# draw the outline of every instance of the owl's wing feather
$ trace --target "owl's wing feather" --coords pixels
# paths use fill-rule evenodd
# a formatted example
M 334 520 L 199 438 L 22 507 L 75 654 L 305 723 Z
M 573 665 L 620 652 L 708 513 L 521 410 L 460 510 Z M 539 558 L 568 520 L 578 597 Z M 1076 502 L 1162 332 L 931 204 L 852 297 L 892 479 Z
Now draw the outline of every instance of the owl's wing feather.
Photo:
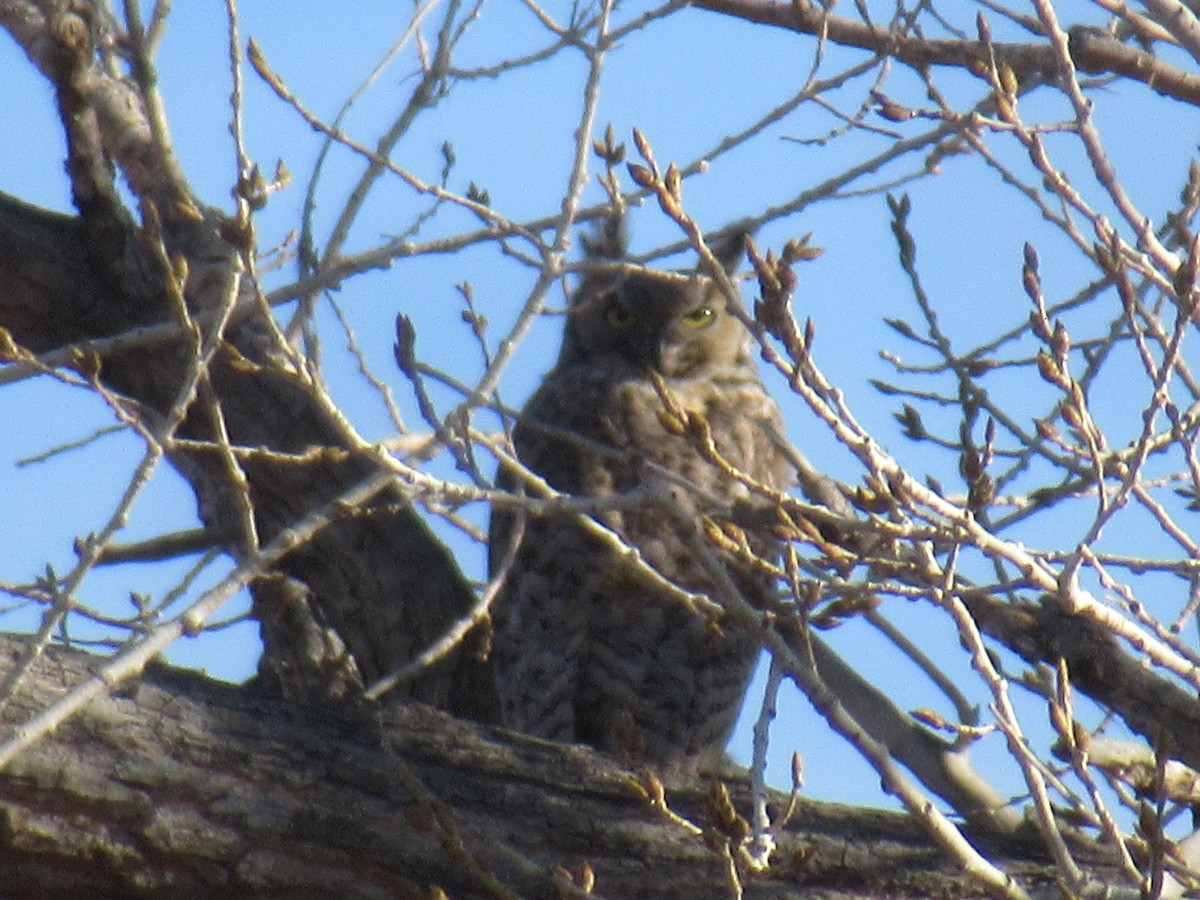
M 506 579 L 493 604 L 494 656 L 504 724 L 511 728 L 550 740 L 577 741 L 578 698 L 589 634 L 586 606 L 578 598 L 594 589 L 586 582 L 595 571 L 596 547 L 561 515 L 542 517 L 524 516 L 521 529 L 521 543 Z M 582 456 L 565 435 L 577 408 L 564 400 L 570 395 L 553 386 L 561 382 L 551 376 L 528 402 L 514 430 L 514 444 L 519 460 L 557 490 L 570 494 L 582 493 Z M 495 510 L 489 531 L 489 571 L 494 574 L 512 539 L 519 511 Z M 500 488 L 513 491 L 521 481 L 515 473 L 502 468 L 496 480 Z

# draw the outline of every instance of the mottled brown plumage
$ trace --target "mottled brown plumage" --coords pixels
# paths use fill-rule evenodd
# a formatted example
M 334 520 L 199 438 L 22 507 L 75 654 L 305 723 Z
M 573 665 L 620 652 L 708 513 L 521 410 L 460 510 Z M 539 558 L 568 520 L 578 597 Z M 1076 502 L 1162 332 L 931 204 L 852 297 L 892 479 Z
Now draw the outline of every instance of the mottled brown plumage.
M 518 554 L 493 607 L 493 655 L 503 721 L 511 728 L 550 739 L 585 742 L 629 759 L 675 769 L 720 752 L 733 725 L 758 654 L 758 642 L 728 615 L 712 620 L 695 612 L 587 533 L 569 513 L 525 518 Z M 704 413 L 721 454 L 739 469 L 776 488 L 786 485 L 786 468 L 770 437 L 782 430 L 778 410 L 757 376 L 750 337 L 711 280 L 699 275 L 593 273 L 573 296 L 559 359 L 523 410 L 512 435 L 519 459 L 559 491 L 584 497 L 614 498 L 642 488 L 666 497 L 699 529 L 701 513 L 737 500 L 755 501 L 748 488 L 704 460 L 688 436 L 671 433 L 662 422 L 663 403 L 650 374 L 653 369 L 682 407 Z M 719 594 L 676 518 L 658 504 L 649 500 L 596 512 L 593 517 L 619 535 L 662 575 L 690 592 Z M 745 598 L 758 605 L 775 589 L 770 577 L 718 553 Z M 514 536 L 515 512 L 498 509 L 492 517 L 490 562 L 494 573 Z M 779 547 L 767 533 L 750 533 L 750 545 L 766 559 L 778 558 Z M 512 472 L 501 471 L 499 481 L 510 489 L 520 481 Z M 727 254 L 736 259 L 740 238 Z

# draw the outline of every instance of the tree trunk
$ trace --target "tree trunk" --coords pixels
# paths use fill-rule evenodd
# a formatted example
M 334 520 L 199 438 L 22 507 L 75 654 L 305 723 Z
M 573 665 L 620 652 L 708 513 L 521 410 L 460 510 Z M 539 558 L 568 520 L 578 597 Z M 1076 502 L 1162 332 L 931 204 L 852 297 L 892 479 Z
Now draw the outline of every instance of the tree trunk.
M 298 547 L 252 588 L 265 647 L 261 668 L 265 683 L 290 697 L 316 699 L 350 693 L 412 660 L 473 606 L 474 596 L 445 547 L 437 540 L 396 485 L 378 494 L 364 512 L 330 523 L 310 542 Z M 240 492 L 249 500 L 258 539 L 263 543 L 374 473 L 375 465 L 352 451 L 316 396 L 311 381 L 279 352 L 261 309 L 240 312 L 214 353 L 206 377 L 211 402 L 194 399 L 174 436 L 191 442 L 168 453 L 196 492 L 200 516 L 215 539 L 237 557 L 247 537 L 237 529 Z M 0 325 L 22 349 L 45 355 L 71 344 L 106 339 L 144 325 L 169 335 L 173 318 L 165 285 L 143 245 L 157 236 L 126 227 L 125 249 L 97 262 L 85 220 L 44 212 L 0 194 Z M 150 427 L 169 416 L 197 352 L 178 328 L 172 336 L 136 336 L 61 360 L 101 382 Z M 188 288 L 194 315 L 215 309 L 238 269 L 236 254 L 221 238 L 222 222 L 211 210 L 203 222 L 177 226 L 167 242 L 189 262 Z M 452 656 L 396 693 L 485 720 L 495 708 L 487 673 L 470 653 Z M 244 489 L 218 452 L 219 426 L 232 446 L 259 451 L 239 458 Z M 0 347 L 0 358 L 19 363 L 22 357 Z M 111 244 L 116 226 L 105 232 Z
M 6 898 L 189 897 L 431 897 L 440 889 L 454 897 L 555 897 L 567 895 L 571 877 L 579 888 L 585 866 L 595 873 L 594 897 L 732 897 L 730 869 L 701 785 L 667 790 L 667 804 L 711 833 L 701 838 L 655 811 L 637 786 L 638 777 L 601 754 L 468 724 L 421 705 L 398 705 L 381 713 L 363 706 L 316 709 L 158 666 L 122 693 L 98 700 L 51 737 L 23 753 L 0 777 L 0 890 Z M 981 891 L 951 867 L 903 815 L 803 801 L 779 842 L 769 876 L 740 875 L 747 897 L 881 897 L 978 896 Z M 7 726 L 20 722 L 90 674 L 96 658 L 57 647 L 38 663 L 2 716 Z M 1052 878 L 1048 865 L 1006 862 L 1027 885 Z M 0 641 L 0 666 L 10 666 L 23 648 L 20 639 Z M 747 810 L 744 793 L 734 790 L 738 810 Z

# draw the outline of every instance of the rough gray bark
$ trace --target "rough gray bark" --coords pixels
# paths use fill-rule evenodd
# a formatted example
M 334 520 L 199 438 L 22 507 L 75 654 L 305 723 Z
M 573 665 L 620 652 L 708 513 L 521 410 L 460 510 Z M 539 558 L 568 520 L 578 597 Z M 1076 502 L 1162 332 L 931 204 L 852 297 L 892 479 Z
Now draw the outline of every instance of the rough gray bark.
M 21 351 L 43 354 L 147 326 L 163 330 L 189 322 L 166 338 L 101 344 L 51 360 L 97 380 L 164 442 L 172 461 L 192 484 L 204 525 L 237 558 L 251 543 L 240 514 L 248 503 L 259 543 L 267 542 L 315 508 L 337 497 L 375 471 L 372 462 L 357 455 L 317 396 L 301 362 L 282 344 L 250 274 L 254 240 L 247 203 L 236 218 L 205 206 L 192 194 L 144 85 L 154 79 L 115 76 L 111 48 L 120 43 L 104 4 L 0 4 L 0 22 L 52 85 L 67 144 L 66 169 L 78 217 L 56 216 L 0 195 L 0 325 L 20 349 L 0 344 L 0 362 L 22 361 Z M 401 488 L 394 486 L 378 494 L 363 513 L 334 522 L 252 586 L 266 650 L 261 665 L 264 681 L 292 697 L 341 697 L 412 660 L 470 608 L 474 598 L 451 556 L 416 514 Z M 395 693 L 480 716 L 490 709 L 486 676 L 468 653 L 431 669 Z M 197 349 L 233 302 L 238 314 L 214 341 L 211 359 L 197 378 Z M 229 445 L 266 451 L 240 457 L 237 473 L 218 450 L 223 432 Z M 141 202 L 136 218 L 126 207 L 116 187 L 118 172 Z
M 446 626 L 469 608 L 474 599 L 451 557 L 396 488 L 382 492 L 370 505 L 372 512 L 332 523 L 313 542 L 298 548 L 253 588 L 265 645 L 263 675 L 273 686 L 293 697 L 341 695 L 402 665 L 439 637 Z M 231 444 L 296 455 L 291 462 L 267 453 L 242 460 L 259 540 L 267 541 L 312 509 L 335 498 L 373 472 L 372 463 L 353 455 L 314 397 L 309 383 L 270 353 L 270 336 L 255 312 L 227 329 L 227 341 L 215 354 L 207 376 Z M 138 326 L 168 325 L 172 316 L 148 260 L 124 267 L 120 280 L 137 286 L 120 294 L 95 259 L 85 220 L 47 213 L 0 195 L 0 324 L 23 349 L 45 355 L 71 344 L 113 337 Z M 189 360 L 183 335 L 130 347 L 120 343 L 62 361 L 82 369 L 131 402 L 131 409 L 153 421 L 169 415 Z M 235 531 L 235 488 L 216 454 L 201 450 L 176 450 L 169 455 L 195 488 L 199 510 L 207 526 L 237 556 L 242 536 Z M 470 658 L 433 670 L 407 687 L 410 696 L 482 717 L 488 708 L 486 680 Z M 218 238 L 220 223 L 211 212 L 207 226 L 181 229 L 173 243 L 212 284 L 227 279 L 235 264 L 231 249 Z M 195 401 L 175 435 L 198 443 L 216 440 L 216 426 L 205 404 Z M 141 257 L 141 232 L 128 228 L 126 256 Z
M 595 897 L 732 897 L 720 839 L 707 841 L 668 821 L 638 795 L 635 776 L 601 754 L 470 725 L 419 705 L 393 707 L 382 715 L 363 707 L 318 710 L 163 667 L 117 695 L 96 702 L 53 736 L 20 756 L 0 777 L 0 890 L 6 898 L 189 897 L 430 897 L 437 887 L 454 897 L 557 897 L 567 893 L 566 871 L 578 879 L 585 863 L 595 872 Z M 742 877 L 747 897 L 911 897 L 980 895 L 901 815 L 803 801 L 780 844 L 770 876 Z M 76 650 L 53 649 L 2 713 L 6 728 L 44 707 L 68 686 L 86 677 L 96 660 Z M 668 805 L 702 825 L 710 824 L 702 786 L 668 791 Z M 1010 860 L 1004 863 L 1027 887 L 1052 880 L 1048 866 Z M 11 665 L 22 648 L 18 639 L 0 641 L 0 669 Z

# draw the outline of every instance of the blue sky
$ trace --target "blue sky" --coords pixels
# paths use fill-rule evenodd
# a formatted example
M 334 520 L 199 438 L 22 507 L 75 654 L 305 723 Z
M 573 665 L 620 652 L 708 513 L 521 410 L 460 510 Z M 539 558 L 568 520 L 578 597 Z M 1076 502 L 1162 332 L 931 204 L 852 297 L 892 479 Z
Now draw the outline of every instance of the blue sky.
M 607 59 L 597 122 L 627 141 L 633 126 L 647 133 L 661 162 L 690 163 L 797 92 L 813 66 L 814 40 L 687 9 L 623 40 Z M 889 347 L 909 362 L 928 362 L 881 321 L 889 316 L 920 319 L 898 265 L 883 195 L 869 190 L 920 167 L 915 157 L 853 184 L 863 195 L 816 203 L 762 230 L 759 243 L 778 248 L 787 237 L 810 232 L 825 254 L 799 268 L 798 314 L 816 322 L 816 358 L 863 423 L 915 472 L 955 483 L 956 458 L 903 439 L 892 417 L 897 402 L 876 392 L 867 379 L 896 377 L 878 350 Z M 935 175 L 907 184 L 924 285 L 939 307 L 943 329 L 964 347 L 1021 322 L 1030 312 L 1019 280 L 1023 244 L 1032 239 L 1040 250 L 1047 297 L 1060 300 L 1092 276 L 1076 250 L 1044 226 L 1035 210 L 975 160 L 951 156 Z M 452 142 L 457 160 L 448 187 L 463 193 L 472 181 L 488 191 L 495 209 L 516 221 L 555 213 L 566 182 L 586 67 L 582 54 L 568 50 L 548 62 L 501 77 L 463 81 L 435 108 L 422 115 L 394 153 L 396 162 L 432 182 L 443 164 L 442 143 Z M 10 513 L 0 518 L 0 581 L 27 583 L 51 564 L 61 573 L 73 563 L 73 541 L 106 521 L 138 458 L 139 442 L 125 433 L 102 437 L 83 449 L 20 467 L 17 462 L 111 425 L 113 417 L 91 393 L 43 378 L 0 389 L 0 414 L 11 426 L 0 438 L 0 493 Z M 481 365 L 460 318 L 457 282 L 470 281 L 495 343 L 517 314 L 535 275 L 487 246 L 459 254 L 408 260 L 350 282 L 336 293 L 375 372 L 393 385 L 411 425 L 420 423 L 390 357 L 395 313 L 408 313 L 418 325 L 418 352 L 465 380 L 477 376 Z M 404 30 L 409 4 L 360 0 L 352 4 L 294 4 L 242 3 L 242 26 L 309 109 L 328 120 Z M 863 131 L 815 146 L 792 140 L 821 137 L 839 123 L 829 111 L 807 103 L 685 185 L 689 213 L 710 229 L 785 201 L 887 148 L 893 138 Z M 230 86 L 223 4 L 177 4 L 159 58 L 161 86 L 178 154 L 198 196 L 228 210 L 236 166 L 227 128 Z M 1138 203 L 1155 221 L 1175 203 L 1198 134 L 1195 110 L 1120 83 L 1096 95 L 1097 118 L 1118 171 Z M 62 141 L 49 89 L 9 38 L 0 38 L 0 116 L 21 125 L 0 142 L 0 189 L 35 204 L 69 210 Z M 247 70 L 246 130 L 249 153 L 268 173 L 281 158 L 296 178 L 257 218 L 261 245 L 269 248 L 295 227 L 321 140 Z M 793 747 L 805 754 L 808 794 L 853 802 L 880 802 L 876 778 L 788 687 L 774 734 L 772 778 L 782 784 Z M 546 36 L 523 4 L 492 0 L 463 42 L 459 66 L 470 69 L 545 46 Z M 376 395 L 363 382 L 327 305 L 317 315 L 330 389 L 365 435 L 382 439 L 393 430 Z M 886 685 L 903 706 L 938 705 L 938 697 L 863 625 L 853 621 L 829 636 L 866 675 Z M 159 597 L 195 560 L 164 565 L 122 566 L 96 570 L 81 587 L 80 601 L 108 611 L 128 611 L 131 590 Z M 177 475 L 163 468 L 137 503 L 119 540 L 132 541 L 194 524 L 194 500 Z M 168 658 L 235 680 L 253 672 L 256 641 L 251 623 L 178 644 Z M 346 119 L 346 132 L 369 144 L 399 109 L 414 85 L 414 49 L 410 46 L 362 98 Z M 345 250 L 363 250 L 406 228 L 427 204 L 393 178 L 378 185 Z M 860 468 L 774 379 L 795 443 L 828 472 L 853 483 Z M 505 401 L 519 406 L 556 353 L 558 320 L 547 319 L 521 348 L 501 384 Z M 928 607 L 893 601 L 886 610 L 930 646 L 952 673 L 970 679 L 949 622 Z M 363 163 L 337 149 L 322 180 L 316 222 L 323 238 Z M 1115 378 L 1095 399 L 1118 432 L 1133 427 L 1147 386 Z M 1029 417 L 1046 412 L 1051 394 L 1037 380 L 1000 373 L 989 383 Z M 633 250 L 644 251 L 678 240 L 677 228 L 650 205 L 632 213 Z M 916 106 L 927 102 L 920 82 L 898 65 L 881 86 L 892 99 Z M 471 577 L 483 575 L 483 550 L 443 528 Z M 852 114 L 872 84 L 860 78 L 824 99 Z M 1046 91 L 1025 101 L 1039 121 L 1066 116 L 1064 101 Z M 981 96 L 980 81 L 938 72 L 938 85 L 954 98 Z M 1047 140 L 1086 188 L 1088 176 L 1071 138 Z M 1029 175 L 1023 151 L 1002 136 L 988 136 L 996 154 Z M 464 215 L 439 215 L 420 234 L 424 240 L 468 226 Z M 890 124 L 871 114 L 866 121 L 907 137 L 930 128 L 926 120 Z M 1001 766 L 1006 753 L 995 736 L 977 751 L 982 767 Z M 863 57 L 833 47 L 822 64 L 823 76 Z M 1048 530 L 1079 528 L 1065 517 L 1036 527 L 1028 540 L 1047 540 Z M 29 628 L 29 610 L 0 614 L 0 627 Z M 750 740 L 743 724 L 735 737 L 733 754 L 744 760 Z M 290 267 L 266 277 L 270 288 L 296 274 Z M 648 6 L 625 3 L 619 22 Z M 1030 727 L 1040 727 L 1045 714 L 1030 706 Z M 953 419 L 929 418 L 953 435 Z M 466 514 L 482 524 L 487 511 L 473 507 Z M 218 565 L 199 580 L 210 585 L 222 569 Z M 561 15 L 570 5 L 556 1 L 545 8 Z M 586 202 L 602 199 L 594 184 Z

